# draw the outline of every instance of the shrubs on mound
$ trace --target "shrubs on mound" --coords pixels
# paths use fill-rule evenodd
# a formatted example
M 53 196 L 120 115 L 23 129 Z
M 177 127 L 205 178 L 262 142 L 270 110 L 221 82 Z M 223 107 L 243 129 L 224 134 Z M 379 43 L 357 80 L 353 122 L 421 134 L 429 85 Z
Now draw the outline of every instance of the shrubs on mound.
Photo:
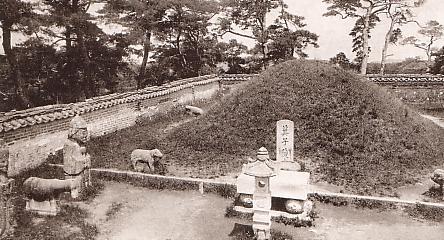
M 272 152 L 275 147 L 275 122 L 281 119 L 289 119 L 295 122 L 295 155 L 299 158 L 309 158 L 318 166 L 311 170 L 328 182 L 344 186 L 353 192 L 362 193 L 388 193 L 395 187 L 415 182 L 420 174 L 427 172 L 434 166 L 442 162 L 443 156 L 443 134 L 442 130 L 390 96 L 384 90 L 360 77 L 336 67 L 322 62 L 294 60 L 273 67 L 266 71 L 254 82 L 222 102 L 217 104 L 204 116 L 177 129 L 167 136 L 168 154 L 184 164 L 198 160 L 201 165 L 217 164 L 218 166 L 239 167 L 241 163 L 234 156 L 254 155 L 255 151 L 263 145 Z

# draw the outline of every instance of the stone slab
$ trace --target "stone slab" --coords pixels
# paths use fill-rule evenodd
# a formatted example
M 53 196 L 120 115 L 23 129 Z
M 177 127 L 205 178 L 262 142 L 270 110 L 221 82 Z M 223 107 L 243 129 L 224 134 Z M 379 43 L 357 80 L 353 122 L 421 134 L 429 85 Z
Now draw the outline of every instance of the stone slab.
M 270 178 L 270 189 L 272 197 L 277 197 L 293 199 L 300 200 L 306 200 L 309 190 L 308 184 L 310 175 L 311 174 L 307 172 L 285 171 L 281 171 L 278 175 Z M 253 194 L 255 184 L 254 177 L 242 174 L 238 177 L 236 185 L 238 193 L 249 194 Z
M 277 122 L 276 127 L 276 159 L 278 162 L 285 161 L 294 161 L 294 122 L 290 120 L 281 120 Z

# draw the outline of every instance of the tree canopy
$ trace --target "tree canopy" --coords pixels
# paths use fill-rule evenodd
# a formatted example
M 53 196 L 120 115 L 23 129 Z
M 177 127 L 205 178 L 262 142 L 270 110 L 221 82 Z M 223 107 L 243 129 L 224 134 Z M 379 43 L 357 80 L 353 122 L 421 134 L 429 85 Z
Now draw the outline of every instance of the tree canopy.
M 273 64 L 295 58 L 308 58 L 308 49 L 318 47 L 318 35 L 310 31 L 303 17 L 290 11 L 287 0 L 41 0 L 2 0 L 0 4 L 0 25 L 2 29 L 2 44 L 6 56 L 0 56 L 0 94 L 4 111 L 48 104 L 68 103 L 84 100 L 95 96 L 154 85 L 178 79 L 213 73 L 255 73 Z M 403 23 L 415 22 L 413 8 L 421 5 L 426 0 L 322 0 L 329 5 L 325 16 L 336 16 L 355 19 L 355 25 L 350 31 L 353 41 L 352 48 L 357 58 L 352 62 L 342 53 L 329 60 L 345 68 L 355 69 L 359 63 L 361 72 L 365 74 L 370 49 L 371 30 L 384 18 L 391 20 L 387 30 L 381 62 L 381 71 L 383 73 L 389 45 L 401 39 Z M 430 60 L 432 55 L 432 46 L 442 35 L 444 27 L 435 21 L 430 21 L 418 31 L 418 36 L 405 37 L 403 43 L 408 43 L 425 50 Z M 16 31 L 25 36 L 26 41 L 15 45 L 11 38 Z M 254 40 L 254 47 L 242 45 L 241 38 Z M 111 25 L 115 30 L 109 32 Z
M 412 45 L 417 48 L 424 50 L 427 56 L 428 62 L 431 63 L 432 59 L 432 52 L 434 43 L 438 40 L 441 39 L 444 34 L 444 26 L 434 20 L 430 20 L 425 26 L 421 27 L 418 33 L 423 37 L 420 39 L 415 36 L 411 36 L 407 37 L 402 40 L 402 44 L 408 44 Z
M 276 61 L 289 59 L 295 55 L 302 57 L 308 56 L 303 50 L 309 46 L 318 47 L 317 43 L 318 37 L 316 34 L 304 29 L 305 25 L 303 22 L 304 17 L 293 14 L 288 11 L 288 5 L 282 0 L 226 0 L 223 1 L 224 11 L 224 16 L 219 19 L 219 28 L 220 36 L 228 33 L 255 40 L 257 52 L 262 55 L 262 63 L 264 68 L 266 67 L 268 60 Z M 267 25 L 267 17 L 273 9 L 279 12 L 278 16 L 273 20 L 271 25 Z M 235 27 L 251 32 L 251 34 L 236 31 Z

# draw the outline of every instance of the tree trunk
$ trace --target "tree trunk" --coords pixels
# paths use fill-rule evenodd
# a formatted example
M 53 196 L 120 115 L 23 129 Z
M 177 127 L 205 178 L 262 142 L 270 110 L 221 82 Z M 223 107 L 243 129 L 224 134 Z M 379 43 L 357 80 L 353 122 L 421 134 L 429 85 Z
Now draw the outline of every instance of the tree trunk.
M 78 101 L 79 96 L 81 95 L 82 91 L 79 87 L 78 80 L 75 76 L 75 72 L 73 66 L 75 65 L 74 60 L 72 42 L 71 38 L 73 33 L 72 27 L 68 25 L 65 28 L 65 43 L 66 53 L 67 59 L 65 67 L 63 69 L 63 76 L 65 81 L 68 82 L 68 89 L 67 93 L 62 95 L 62 102 L 74 102 Z M 61 90 L 63 89 L 58 89 Z
M 144 78 L 146 69 L 147 63 L 149 57 L 149 53 L 151 48 L 151 36 L 152 34 L 150 30 L 147 30 L 145 34 L 145 37 L 143 45 L 143 59 L 139 70 L 139 74 L 137 78 L 137 89 L 143 88 L 142 87 L 142 82 Z
M 366 15 L 365 15 L 364 19 L 363 38 L 363 53 L 361 66 L 360 73 L 364 75 L 366 74 L 369 54 L 369 42 L 368 44 L 369 38 L 370 18 L 373 7 L 371 4 L 367 9 Z
M 180 30 L 178 33 L 177 37 L 176 38 L 176 46 L 178 54 L 181 60 L 181 64 L 183 69 L 187 69 L 188 71 L 187 61 L 184 55 L 181 50 L 180 45 L 180 39 L 182 35 L 182 31 Z
M 266 42 L 267 44 L 266 28 L 265 23 L 266 25 L 266 13 L 264 13 L 260 22 L 261 24 L 261 39 L 260 41 L 262 54 L 263 56 L 263 69 L 265 70 L 267 67 L 267 55 Z
M 263 63 L 263 70 L 265 70 L 267 66 L 266 57 L 267 56 L 265 43 L 261 43 L 261 50 L 263 57 L 262 61 Z
M 428 64 L 429 68 L 432 64 L 432 46 L 434 42 L 434 38 L 435 37 L 431 36 L 429 44 L 427 45 L 427 49 L 426 51 Z
M 24 90 L 24 83 L 22 78 L 20 72 L 16 56 L 12 50 L 11 41 L 11 33 L 12 25 L 11 23 L 3 22 L 2 29 L 3 36 L 3 40 L 2 45 L 9 65 L 10 73 L 10 80 L 13 82 L 15 94 L 18 99 L 16 106 L 20 108 L 27 108 L 32 106 Z
M 396 19 L 391 19 L 390 27 L 387 33 L 386 32 L 385 40 L 382 52 L 381 64 L 380 73 L 381 74 L 383 75 L 385 71 L 386 61 L 387 57 L 388 47 L 389 46 L 391 37 L 392 37 L 393 31 L 395 24 Z
M 66 51 L 69 52 L 71 51 L 72 45 L 71 34 L 72 30 L 70 26 L 66 26 L 65 36 L 66 40 L 65 39 L 66 45 Z
M 83 93 L 84 93 L 86 98 L 90 98 L 95 96 L 96 94 L 96 89 L 92 75 L 91 62 L 89 58 L 88 51 L 85 43 L 84 36 L 82 30 L 79 30 L 76 35 L 77 35 L 77 41 L 81 56 L 83 60 L 83 75 L 81 84 L 82 84 Z

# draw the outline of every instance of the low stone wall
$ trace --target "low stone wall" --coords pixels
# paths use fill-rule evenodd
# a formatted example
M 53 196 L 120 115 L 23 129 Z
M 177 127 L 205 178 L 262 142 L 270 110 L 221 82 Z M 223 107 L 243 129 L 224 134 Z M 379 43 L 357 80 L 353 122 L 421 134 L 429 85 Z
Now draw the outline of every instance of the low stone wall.
M 236 184 L 209 179 L 190 178 L 182 177 L 165 176 L 142 173 L 128 171 L 124 171 L 108 169 L 91 169 L 93 178 L 111 181 L 126 182 L 133 185 L 154 189 L 187 190 L 194 190 L 203 193 L 214 193 L 227 198 L 234 198 L 236 195 Z M 307 196 L 312 200 L 338 206 L 352 206 L 364 208 L 394 209 L 398 208 L 403 209 L 407 207 L 415 207 L 420 206 L 429 209 L 444 209 L 444 204 L 439 203 L 403 200 L 397 198 L 387 197 L 381 197 L 354 195 L 328 192 L 310 191 Z
M 221 88 L 220 79 L 215 75 L 204 76 L 176 81 L 160 86 L 148 87 L 144 89 L 128 93 L 107 95 L 72 104 L 46 106 L 20 111 L 14 111 L 0 114 L 0 137 L 6 141 L 10 148 L 10 154 L 8 176 L 14 176 L 25 170 L 34 168 L 40 165 L 48 155 L 55 152 L 63 147 L 70 121 L 76 115 L 82 116 L 87 122 L 92 137 L 103 135 L 134 125 L 138 116 L 152 116 L 162 112 L 166 112 L 176 105 L 190 103 L 196 100 L 208 99 L 215 95 Z

